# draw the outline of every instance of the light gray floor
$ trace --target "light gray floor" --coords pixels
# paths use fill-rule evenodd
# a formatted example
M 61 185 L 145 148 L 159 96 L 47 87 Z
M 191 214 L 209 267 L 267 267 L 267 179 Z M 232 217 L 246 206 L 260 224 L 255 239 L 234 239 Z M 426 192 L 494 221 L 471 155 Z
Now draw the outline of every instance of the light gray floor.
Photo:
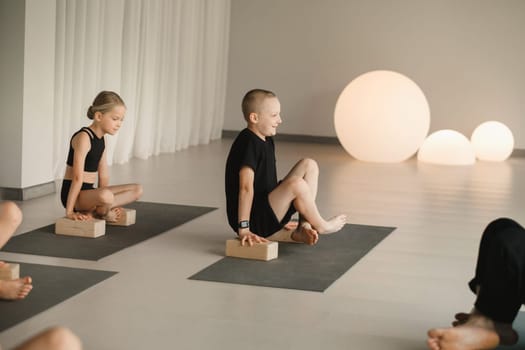
M 321 173 L 318 201 L 322 214 L 329 216 L 345 211 L 352 223 L 399 227 L 393 233 L 323 293 L 224 284 L 187 280 L 189 276 L 221 258 L 225 240 L 233 236 L 225 220 L 223 180 L 224 164 L 231 140 L 227 139 L 171 154 L 111 167 L 112 183 L 141 182 L 145 189 L 143 200 L 150 201 L 220 207 L 213 212 L 154 238 L 96 262 L 24 255 L 1 252 L 0 258 L 55 265 L 119 271 L 116 276 L 0 334 L 0 343 L 9 348 L 43 328 L 56 324 L 69 326 L 81 337 L 87 349 L 364 349 L 369 350 L 424 349 L 426 329 L 449 324 L 453 312 L 470 309 L 473 299 L 465 284 L 472 274 L 480 235 L 486 224 L 497 216 L 508 216 L 525 223 L 525 158 L 514 158 L 502 163 L 478 162 L 475 166 L 457 167 L 422 165 L 413 160 L 398 164 L 374 164 L 353 160 L 339 146 L 287 143 L 277 143 L 278 166 L 281 177 L 301 157 L 313 157 L 319 162 Z M 21 203 L 25 219 L 18 232 L 24 232 L 50 223 L 63 214 L 57 194 Z

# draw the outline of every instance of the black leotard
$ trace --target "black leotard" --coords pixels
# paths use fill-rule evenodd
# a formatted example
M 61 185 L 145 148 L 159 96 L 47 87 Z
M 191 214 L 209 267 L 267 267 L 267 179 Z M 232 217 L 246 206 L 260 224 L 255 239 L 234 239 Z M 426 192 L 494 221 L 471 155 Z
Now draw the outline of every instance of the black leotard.
M 77 134 L 81 132 L 85 132 L 89 135 L 91 143 L 91 147 L 89 151 L 86 156 L 84 167 L 84 171 L 92 172 L 96 172 L 105 147 L 104 137 L 98 138 L 94 132 L 88 127 L 83 127 L 73 135 L 70 142 L 70 146 L 67 160 L 66 164 L 73 167 L 74 154 L 74 150 L 72 146 L 72 140 Z

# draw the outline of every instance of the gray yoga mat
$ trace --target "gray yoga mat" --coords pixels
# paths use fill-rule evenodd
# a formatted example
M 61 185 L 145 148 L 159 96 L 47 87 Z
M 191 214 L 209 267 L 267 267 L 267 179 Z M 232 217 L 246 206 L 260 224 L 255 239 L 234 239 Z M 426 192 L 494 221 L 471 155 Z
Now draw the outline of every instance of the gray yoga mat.
M 24 263 L 20 263 L 20 276 L 31 276 L 33 280 L 33 289 L 25 299 L 16 301 L 10 301 L 0 300 L 0 332 L 36 315 L 45 310 L 64 301 L 114 275 L 117 272 L 83 269 Z
M 181 205 L 145 202 L 135 202 L 125 207 L 136 209 L 136 224 L 126 227 L 106 225 L 106 235 L 96 238 L 87 238 L 58 235 L 54 234 L 54 223 L 50 225 L 11 238 L 9 242 L 3 247 L 3 251 L 36 255 L 89 260 L 98 260 L 109 255 L 162 233 L 216 209 L 216 208 Z
M 347 224 L 341 231 L 334 234 L 322 236 L 315 246 L 293 243 L 279 243 L 278 259 L 268 261 L 260 261 L 228 257 L 222 259 L 194 275 L 189 279 L 261 286 L 322 292 L 327 288 L 382 240 L 396 228 L 387 227 Z

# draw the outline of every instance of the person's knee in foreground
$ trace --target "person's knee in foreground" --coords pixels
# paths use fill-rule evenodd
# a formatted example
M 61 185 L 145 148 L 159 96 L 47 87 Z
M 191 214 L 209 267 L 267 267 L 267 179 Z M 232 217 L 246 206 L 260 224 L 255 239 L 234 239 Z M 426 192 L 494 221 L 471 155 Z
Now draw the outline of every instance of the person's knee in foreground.
M 490 223 L 484 231 L 480 244 L 475 276 L 469 283 L 470 289 L 477 295 L 473 310 L 469 313 L 457 313 L 451 328 L 435 328 L 428 331 L 427 346 L 433 350 L 478 350 L 493 349 L 500 345 L 514 345 L 518 340 L 518 334 L 511 326 L 525 300 L 525 229 L 512 219 L 502 218 Z
M 87 117 L 93 121 L 89 127 L 83 127 L 72 136 L 67 159 L 67 165 L 61 189 L 61 201 L 66 210 L 66 217 L 75 220 L 85 220 L 94 217 L 101 218 L 111 222 L 118 220 L 122 212 L 121 206 L 137 200 L 142 194 L 142 188 L 140 184 L 109 185 L 109 178 L 104 139 L 105 134 L 115 135 L 118 131 L 123 122 L 126 110 L 125 104 L 119 95 L 111 91 L 102 91 L 96 97 L 87 112 Z M 98 188 L 94 186 L 98 179 Z
M 15 348 L 15 350 L 78 350 L 82 349 L 81 340 L 70 330 L 63 327 L 54 327 L 40 333 L 26 341 L 22 344 Z
M 321 216 L 315 203 L 319 171 L 317 163 L 311 159 L 301 159 L 281 182 L 277 181 L 275 150 L 273 137 L 282 121 L 280 113 L 280 102 L 274 93 L 266 90 L 254 89 L 245 94 L 242 103 L 242 111 L 248 127 L 241 131 L 231 146 L 226 165 L 225 182 L 228 221 L 233 230 L 238 234 L 242 244 L 257 242 L 266 242 L 268 238 L 283 229 L 288 224 L 295 211 L 299 212 L 299 223 L 291 235 L 292 240 L 315 245 L 320 235 L 339 231 L 346 222 L 346 215 L 339 215 L 327 220 Z
M 4 245 L 9 240 L 20 224 L 22 220 L 22 213 L 16 204 L 12 202 L 4 202 L 0 204 L 0 250 Z M 32 288 L 32 282 L 31 277 L 26 276 L 21 278 L 12 280 L 0 280 L 0 299 L 7 300 L 15 300 L 24 299 L 30 292 Z M 4 266 L 6 262 L 0 261 L 0 267 Z

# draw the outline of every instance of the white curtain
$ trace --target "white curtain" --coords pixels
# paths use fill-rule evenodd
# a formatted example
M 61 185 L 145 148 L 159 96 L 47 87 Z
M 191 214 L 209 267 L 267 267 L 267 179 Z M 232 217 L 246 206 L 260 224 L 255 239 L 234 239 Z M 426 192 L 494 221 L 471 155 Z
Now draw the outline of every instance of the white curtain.
M 117 136 L 106 137 L 108 163 L 123 163 L 134 157 L 144 158 L 161 153 L 172 152 L 194 145 L 207 143 L 211 140 L 220 138 L 224 117 L 230 8 L 230 0 L 57 0 L 54 144 L 55 178 L 62 177 L 70 138 L 75 131 L 91 122 L 86 116 L 86 110 L 100 90 L 113 90 L 119 93 L 127 105 L 126 118 Z

